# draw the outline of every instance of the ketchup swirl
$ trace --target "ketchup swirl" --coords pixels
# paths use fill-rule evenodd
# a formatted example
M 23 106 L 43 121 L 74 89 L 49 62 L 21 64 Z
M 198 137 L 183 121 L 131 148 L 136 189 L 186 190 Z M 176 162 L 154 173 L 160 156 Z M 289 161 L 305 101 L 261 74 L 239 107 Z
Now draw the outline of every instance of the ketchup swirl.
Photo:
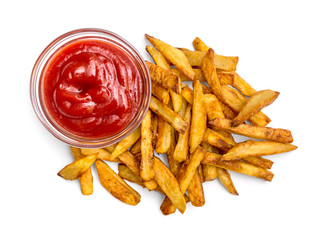
M 142 93 L 142 86 L 141 77 L 137 67 L 129 55 L 122 50 L 108 42 L 97 40 L 79 40 L 66 45 L 51 58 L 44 73 L 44 96 L 47 109 L 58 124 L 73 133 L 83 137 L 100 138 L 108 137 L 117 133 L 123 129 L 134 117 L 137 113 L 141 103 Z

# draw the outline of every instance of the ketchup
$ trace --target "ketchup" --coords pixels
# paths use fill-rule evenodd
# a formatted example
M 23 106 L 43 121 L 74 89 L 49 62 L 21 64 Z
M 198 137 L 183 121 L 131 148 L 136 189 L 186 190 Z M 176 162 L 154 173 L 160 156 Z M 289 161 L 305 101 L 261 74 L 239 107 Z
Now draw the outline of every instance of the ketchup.
M 137 114 L 142 100 L 143 88 L 140 73 L 135 63 L 129 55 L 118 47 L 106 41 L 91 39 L 85 39 L 83 40 L 76 40 L 65 45 L 51 57 L 43 72 L 43 82 L 42 89 L 45 105 L 48 112 L 58 125 L 76 135 L 89 138 L 104 138 L 112 136 L 121 131 L 128 125 Z

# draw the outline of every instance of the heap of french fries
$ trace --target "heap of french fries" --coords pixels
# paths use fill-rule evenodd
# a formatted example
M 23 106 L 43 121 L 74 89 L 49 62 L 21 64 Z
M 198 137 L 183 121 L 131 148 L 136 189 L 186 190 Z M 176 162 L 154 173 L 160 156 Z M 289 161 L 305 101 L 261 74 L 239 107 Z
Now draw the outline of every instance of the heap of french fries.
M 274 175 L 270 170 L 273 162 L 261 156 L 276 154 L 291 151 L 298 148 L 292 144 L 293 138 L 289 130 L 265 127 L 272 120 L 260 110 L 274 102 L 280 93 L 271 90 L 257 91 L 253 88 L 235 72 L 239 57 L 230 57 L 218 55 L 202 41 L 198 37 L 193 41 L 194 51 L 174 47 L 146 34 L 146 37 L 153 46 L 147 46 L 146 49 L 156 63 L 146 61 L 152 80 L 152 94 L 150 108 L 140 126 L 130 135 L 116 144 L 100 149 L 81 149 L 70 147 L 75 161 L 61 170 L 58 175 L 69 180 L 80 179 L 82 193 L 86 195 L 93 194 L 93 179 L 90 167 L 95 162 L 100 182 L 113 196 L 125 203 L 136 206 L 140 201 L 141 196 L 126 181 L 134 183 L 146 188 L 151 191 L 158 191 L 165 196 L 160 208 L 163 214 L 167 215 L 175 212 L 176 208 L 183 214 L 186 208 L 186 203 L 190 201 L 193 206 L 203 206 L 205 202 L 203 183 L 217 178 L 230 193 L 239 195 L 230 176 L 229 170 L 271 181 Z M 253 138 L 239 143 L 232 137 L 232 133 Z M 118 162 L 118 173 L 112 170 L 104 161 Z M 154 156 L 154 152 L 166 155 L 167 163 Z M 193 89 L 181 82 L 192 81 Z

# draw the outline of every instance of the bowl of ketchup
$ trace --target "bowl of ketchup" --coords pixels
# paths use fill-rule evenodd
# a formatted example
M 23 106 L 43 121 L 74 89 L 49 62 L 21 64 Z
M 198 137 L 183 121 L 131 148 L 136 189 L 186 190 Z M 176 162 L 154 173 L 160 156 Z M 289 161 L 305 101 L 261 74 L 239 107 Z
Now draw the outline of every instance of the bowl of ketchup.
M 115 143 L 126 137 L 140 125 L 148 109 L 151 95 L 151 81 L 148 69 L 140 53 L 129 43 L 121 37 L 114 33 L 103 29 L 78 29 L 62 35 L 49 44 L 41 54 L 35 64 L 31 75 L 30 92 L 32 105 L 39 119 L 49 132 L 62 141 L 72 146 L 90 148 L 104 147 Z

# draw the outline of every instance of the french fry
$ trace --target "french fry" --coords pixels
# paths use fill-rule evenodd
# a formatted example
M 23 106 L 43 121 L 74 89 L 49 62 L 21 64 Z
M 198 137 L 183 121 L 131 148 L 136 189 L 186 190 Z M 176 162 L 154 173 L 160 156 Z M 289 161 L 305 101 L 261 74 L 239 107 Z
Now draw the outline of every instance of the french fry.
M 158 130 L 157 132 L 158 126 L 158 121 L 159 119 L 157 115 L 153 113 L 152 114 L 152 120 L 153 136 L 153 146 L 155 147 L 156 141 L 158 134 Z
M 136 130 L 128 136 L 119 142 L 113 151 L 110 157 L 110 161 L 114 161 L 119 155 L 125 152 L 132 146 L 136 143 L 141 136 L 141 128 L 140 126 L 136 128 Z
M 184 119 L 185 114 L 187 106 L 188 106 L 188 104 L 184 97 L 182 97 L 182 105 L 178 112 L 177 113 L 180 117 Z
M 204 205 L 205 203 L 205 198 L 202 183 L 201 178 L 198 172 L 199 171 L 196 171 L 188 187 L 187 192 L 188 190 L 188 195 L 192 205 L 198 207 L 200 207 Z
M 216 168 L 218 177 L 219 180 L 222 184 L 231 194 L 235 195 L 239 195 L 232 181 L 231 177 L 229 173 L 226 169 L 221 168 L 217 167 L 219 168 Z M 207 165 L 205 166 L 209 166 L 211 165 Z
M 167 196 L 166 196 L 163 201 L 160 207 L 160 209 L 163 214 L 164 215 L 168 215 L 172 214 L 176 211 L 176 207 L 175 207 Z M 190 202 L 189 201 L 189 199 L 187 195 L 185 193 L 184 196 L 186 203 Z
M 218 55 L 216 54 L 214 57 L 214 66 L 219 69 L 226 71 L 234 71 L 236 70 L 236 66 L 238 62 L 238 57 L 230 57 Z M 197 51 L 182 50 L 192 67 L 193 66 L 200 67 L 203 59 L 206 54 L 205 52 Z
M 226 119 L 234 119 L 238 114 L 235 112 L 229 107 L 224 103 L 222 101 L 218 100 L 219 101 L 219 105 L 220 105 Z
M 203 139 L 202 141 L 207 143 L 220 149 L 226 151 L 230 150 L 236 143 L 234 141 L 232 137 L 233 136 L 228 135 L 228 136 L 223 134 L 219 132 L 217 132 L 208 128 L 207 128 L 203 137 Z
M 181 109 L 183 102 L 183 97 L 180 95 L 172 91 L 170 91 L 170 94 L 172 101 L 173 108 L 176 113 L 179 113 L 177 112 Z
M 202 171 L 203 173 L 204 181 L 212 181 L 217 178 L 217 171 L 216 167 L 209 165 L 204 164 L 203 166 L 202 164 Z
M 171 129 L 171 141 L 170 146 L 166 154 L 167 155 L 167 159 L 169 167 L 169 168 L 175 177 L 176 176 L 180 168 L 180 163 L 174 159 L 174 153 L 176 145 L 175 131 L 172 127 Z M 185 131 L 188 132 L 188 131 L 189 130 Z
M 137 175 L 130 169 L 125 165 L 123 164 L 118 164 L 118 175 L 122 178 L 129 181 L 137 184 L 143 187 L 145 187 L 141 178 Z
M 187 123 L 177 114 L 172 110 L 163 104 L 157 99 L 152 96 L 151 98 L 150 105 L 150 109 L 156 114 L 167 122 L 172 126 L 179 132 L 183 133 L 186 131 L 187 127 Z
M 244 103 L 247 101 L 243 95 L 237 91 L 225 85 L 221 85 L 218 79 L 214 64 L 214 51 L 210 48 L 202 61 L 201 68 L 209 85 L 218 99 L 222 101 L 226 104 L 236 112 L 239 112 Z M 260 126 L 265 126 L 271 121 L 266 115 L 261 112 L 258 112 L 249 119 L 253 124 Z
M 204 96 L 204 100 L 207 114 L 208 120 L 212 120 L 216 118 L 225 118 L 223 111 L 219 102 L 217 98 L 214 94 L 205 94 Z
M 146 63 L 148 67 L 152 81 L 153 81 L 159 84 L 169 90 L 172 90 L 178 93 L 180 93 L 180 86 L 179 81 L 177 75 L 176 75 L 170 71 L 167 70 L 159 66 L 154 64 L 147 61 L 146 62 Z
M 96 160 L 96 168 L 99 176 L 99 180 L 102 186 L 110 193 L 116 198 L 123 202 L 127 204 L 133 205 L 137 205 L 140 201 L 141 195 L 132 188 L 117 174 L 110 168 L 107 164 L 100 160 Z
M 152 180 L 146 181 L 143 182 L 143 183 L 148 190 L 151 191 L 155 190 L 159 187 L 158 186 L 157 182 L 153 179 Z
M 179 171 L 177 175 L 177 180 L 180 186 L 181 192 L 184 193 L 187 189 L 198 167 L 206 154 L 206 149 L 205 151 L 202 147 L 198 146 L 196 150 L 190 156 L 188 160 L 184 162 L 184 163 Z
M 164 55 L 166 59 L 167 59 L 181 71 L 192 80 L 195 80 L 195 74 L 189 62 L 184 53 L 180 50 L 167 44 L 160 40 L 146 34 L 145 35 L 146 37 L 152 45 Z
M 196 51 L 207 52 L 209 48 L 199 37 L 197 37 L 193 40 L 193 44 L 194 48 Z
M 217 118 L 209 122 L 209 125 L 216 129 L 223 130 L 233 133 L 246 136 L 252 138 L 269 140 L 278 142 L 287 143 L 291 143 L 293 142 L 293 138 L 290 130 L 282 129 L 276 128 L 278 129 L 267 127 L 263 127 L 255 126 L 247 124 L 240 124 L 239 126 L 235 127 L 231 127 L 232 123 L 232 121 L 228 119 L 223 119 Z
M 233 76 L 234 75 L 232 83 L 229 85 L 231 85 L 235 88 L 239 90 L 242 94 L 248 97 L 249 97 L 256 93 L 256 90 L 251 87 L 248 83 L 235 72 L 233 72 Z
M 185 121 L 188 123 L 188 127 L 185 133 L 179 133 L 179 135 L 177 143 L 175 148 L 173 158 L 174 156 L 175 161 L 180 162 L 185 161 L 187 158 L 188 153 L 189 145 L 190 125 L 192 115 L 191 112 L 191 105 L 189 104 L 186 109 L 184 120 Z
M 141 152 L 141 141 L 140 139 L 137 141 L 136 142 L 131 148 L 130 151 L 133 155 L 137 154 Z
M 265 169 L 271 169 L 272 165 L 273 165 L 273 161 L 260 157 L 256 157 L 248 156 L 250 157 L 245 157 L 242 159 L 249 163 L 259 167 L 261 167 Z
M 158 153 L 166 153 L 169 148 L 171 140 L 171 129 L 172 127 L 165 121 L 161 118 L 159 118 L 158 121 L 157 137 L 156 142 L 156 146 L 155 151 Z
M 274 175 L 273 173 L 266 169 L 261 168 L 245 162 L 239 160 L 223 161 L 221 158 L 222 156 L 218 154 L 208 152 L 205 156 L 202 162 L 204 164 L 209 164 L 218 167 L 244 174 L 252 176 L 263 179 L 269 181 L 271 181 Z
M 244 142 L 242 142 L 237 144 L 226 153 L 227 154 L 222 155 L 221 160 L 223 161 L 243 158 L 251 156 L 260 156 L 276 154 L 280 153 L 287 152 L 294 150 L 297 148 L 295 145 L 289 144 L 270 141 L 262 141 L 248 140 Z
M 155 177 L 154 177 L 156 181 L 169 199 L 170 199 L 174 206 L 183 214 L 186 208 L 186 203 L 183 195 L 181 191 L 180 192 L 180 187 L 176 179 L 169 169 L 167 168 L 165 164 L 163 164 L 161 160 L 155 157 L 154 160 L 154 165 Z
M 194 80 L 191 79 L 180 71 L 180 70 L 174 67 L 172 67 L 171 70 L 174 74 L 178 76 L 181 81 L 181 82 L 192 81 Z M 195 79 L 201 81 L 199 82 L 204 82 L 207 80 L 204 77 L 204 76 L 201 70 L 199 69 L 193 69 L 193 70 L 195 74 Z
M 170 64 L 169 64 L 167 59 L 163 56 L 164 55 L 152 46 L 146 46 L 146 49 L 147 51 L 153 59 L 156 64 L 157 65 L 167 70 L 170 70 Z
M 248 99 L 241 108 L 239 113 L 237 117 L 233 119 L 232 124 L 233 128 L 238 126 L 242 123 L 247 120 L 256 113 L 260 111 L 260 110 L 274 102 L 279 95 L 279 92 L 277 92 L 269 90 L 265 90 L 257 92 Z
M 182 95 L 189 104 L 193 105 L 193 90 L 191 88 L 190 89 L 188 85 L 182 84 L 182 91 L 181 93 Z
M 152 82 L 152 94 L 155 96 L 162 102 L 166 105 L 169 103 L 170 97 L 169 90 L 163 87 L 159 84 L 153 81 Z
M 85 174 L 84 172 L 80 178 L 80 181 L 81 191 L 83 195 L 91 195 L 93 192 L 93 178 L 90 166 L 86 171 Z M 80 152 L 82 151 L 78 148 L 74 147 L 71 146 L 70 148 L 75 161 L 76 161 L 84 157 L 86 157 Z
M 89 155 L 93 154 L 97 154 L 97 158 L 100 159 L 108 161 L 116 162 L 120 162 L 120 160 L 116 159 L 111 159 L 111 153 L 106 150 L 101 148 L 93 149 L 81 148 L 81 153 L 86 156 Z
M 112 153 L 117 145 L 117 143 L 115 144 L 113 144 L 109 146 L 103 148 L 106 150 L 111 153 Z
M 85 157 L 75 161 L 70 164 L 69 164 L 63 168 L 63 169 L 58 172 L 58 176 L 60 176 L 67 180 L 75 180 L 81 177 L 95 161 L 97 156 L 97 154 L 92 154 Z
M 151 112 L 149 109 L 145 117 L 142 122 L 141 127 L 141 156 L 142 156 L 140 164 L 140 176 L 143 180 L 144 181 L 149 181 L 153 179 L 154 177 L 153 161 L 154 161 L 153 157 L 153 153 L 154 151 L 152 145 L 153 134 L 152 127 Z
M 123 163 L 128 167 L 138 176 L 139 176 L 140 172 L 139 166 L 139 162 L 136 159 L 133 154 L 132 154 L 128 151 L 125 152 L 119 155 L 119 157 L 118 157 L 121 161 Z
M 191 152 L 192 154 L 202 141 L 204 133 L 207 127 L 207 119 L 205 106 L 204 101 L 203 92 L 201 86 L 201 84 L 197 79 L 194 83 L 193 103 L 192 110 L 192 115 L 190 133 L 189 143 L 190 149 L 190 154 Z

